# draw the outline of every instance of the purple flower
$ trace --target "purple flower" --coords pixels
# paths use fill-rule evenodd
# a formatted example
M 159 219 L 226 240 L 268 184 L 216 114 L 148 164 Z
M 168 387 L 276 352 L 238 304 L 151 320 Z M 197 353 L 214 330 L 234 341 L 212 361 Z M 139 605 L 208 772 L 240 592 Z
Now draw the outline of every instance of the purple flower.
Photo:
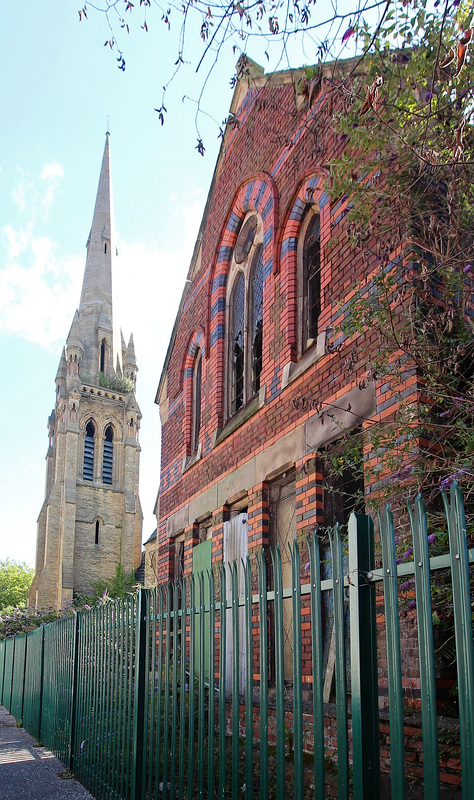
M 185 692 L 188 692 L 189 687 L 188 683 L 185 683 Z
M 465 266 L 463 270 L 463 274 L 464 272 L 465 274 L 471 271 L 473 265 L 469 264 Z
M 432 97 L 432 94 L 429 90 L 425 95 L 425 103 L 429 103 Z
M 413 551 L 413 547 L 409 546 L 411 547 L 408 547 L 402 557 L 404 559 L 406 559 L 412 555 Z
M 408 608 L 411 609 L 415 607 L 416 606 L 416 602 L 417 601 L 413 600 L 408 603 Z
M 90 610 L 91 608 L 89 605 L 85 604 L 84 607 L 85 609 Z
M 355 31 L 354 27 L 350 26 L 344 33 L 342 38 L 342 42 L 343 44 L 353 35 Z
M 427 537 L 427 540 L 429 545 L 433 544 L 436 539 L 436 534 L 434 533 Z
M 445 478 L 441 481 L 441 488 L 445 488 L 449 487 L 452 483 L 454 481 L 464 474 L 471 474 L 470 470 L 466 468 L 461 468 L 454 473 L 449 476 Z

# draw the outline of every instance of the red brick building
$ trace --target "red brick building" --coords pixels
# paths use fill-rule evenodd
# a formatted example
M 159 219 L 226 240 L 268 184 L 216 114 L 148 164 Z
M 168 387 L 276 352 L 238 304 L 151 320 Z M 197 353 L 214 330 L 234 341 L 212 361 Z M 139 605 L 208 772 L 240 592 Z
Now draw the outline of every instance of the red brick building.
M 160 582 L 191 570 L 195 545 L 211 539 L 206 557 L 214 563 L 313 531 L 316 525 L 331 524 L 350 510 L 322 496 L 323 463 L 318 454 L 335 444 L 343 431 L 364 427 L 368 419 L 392 413 L 395 400 L 367 374 L 367 357 L 348 367 L 349 348 L 336 332 L 345 303 L 358 283 L 366 281 L 378 267 L 350 248 L 345 217 L 345 200 L 330 198 L 327 189 L 328 164 L 339 156 L 345 144 L 334 129 L 333 115 L 339 101 L 327 88 L 330 81 L 307 79 L 305 71 L 267 74 L 249 61 L 236 86 L 229 119 L 157 393 L 162 423 L 162 440 L 158 527 L 153 558 L 155 576 Z M 361 352 L 370 352 L 371 340 L 367 334 L 359 343 Z M 338 77 L 333 66 L 323 67 L 331 81 Z
M 273 620 L 277 591 L 263 611 L 252 610 L 251 651 L 251 719 L 259 720 L 259 689 L 268 684 L 268 738 L 275 742 L 274 687 L 284 684 L 286 725 L 292 730 L 290 705 L 294 677 L 291 564 L 287 545 L 296 538 L 301 543 L 316 530 L 347 522 L 356 498 L 380 497 L 379 488 L 391 480 L 387 468 L 370 448 L 368 430 L 375 422 L 392 422 L 402 397 L 414 408 L 420 396 L 415 370 L 402 352 L 393 349 L 396 366 L 392 382 L 378 378 L 371 364 L 380 345 L 379 333 L 371 327 L 349 339 L 340 329 L 355 291 L 369 292 L 381 270 L 377 244 L 385 249 L 385 268 L 410 268 L 400 245 L 391 253 L 389 241 L 374 243 L 370 250 L 352 245 L 347 214 L 348 198 L 331 197 L 327 168 L 340 157 L 346 144 L 333 119 L 344 101 L 343 93 L 329 91 L 347 65 L 325 65 L 319 78 L 310 78 L 305 70 L 265 75 L 257 65 L 247 62 L 237 83 L 217 164 L 157 393 L 162 425 L 161 473 L 157 510 L 157 531 L 146 544 L 147 581 L 160 583 L 236 561 L 239 598 L 244 595 L 242 559 L 280 544 L 284 597 L 281 626 L 284 642 L 276 668 Z M 232 600 L 226 580 L 227 610 L 225 690 L 229 716 L 247 691 L 249 668 L 242 617 L 233 617 L 238 637 L 232 641 L 230 614 Z M 414 613 L 410 614 L 401 628 L 404 701 L 415 710 L 420 706 L 419 658 Z M 324 661 L 325 747 L 334 754 L 333 678 L 332 601 L 324 600 Z M 314 717 L 310 705 L 313 686 L 309 599 L 301 599 L 301 679 L 305 718 L 312 740 Z M 379 593 L 378 703 L 387 705 L 387 665 L 383 599 Z M 353 435 L 359 446 L 360 470 L 342 468 L 338 477 L 327 473 L 331 459 L 344 463 L 340 443 Z M 259 626 L 268 615 L 268 681 L 261 681 L 261 640 Z M 214 676 L 219 681 L 221 618 L 215 629 L 216 658 Z M 301 547 L 301 583 L 309 581 L 307 550 Z M 228 670 L 238 657 L 238 690 Z M 208 677 L 210 665 L 205 651 L 197 659 Z M 268 567 L 267 588 L 274 589 L 275 571 Z M 446 780 L 459 781 L 458 761 Z M 252 594 L 258 599 L 253 560 Z M 322 558 L 321 578 L 326 578 L 326 556 Z M 417 761 L 413 776 L 423 772 Z M 417 760 L 414 750 L 406 759 Z

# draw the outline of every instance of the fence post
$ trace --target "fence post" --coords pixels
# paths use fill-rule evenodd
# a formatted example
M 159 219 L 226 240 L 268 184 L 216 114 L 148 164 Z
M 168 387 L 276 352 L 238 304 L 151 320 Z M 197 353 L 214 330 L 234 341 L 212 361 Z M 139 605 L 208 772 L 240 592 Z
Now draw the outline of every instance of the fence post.
M 79 616 L 80 612 L 75 614 L 74 636 L 73 673 L 72 696 L 71 721 L 70 732 L 70 743 L 69 766 L 70 771 L 74 772 L 75 749 L 76 727 L 77 702 L 78 684 L 78 666 L 79 628 Z
M 351 669 L 353 765 L 353 795 L 356 800 L 379 797 L 380 780 L 377 657 L 375 587 L 366 580 L 366 575 L 374 570 L 374 536 L 372 519 L 365 515 L 351 513 L 349 521 L 349 577 Z
M 40 679 L 39 705 L 38 718 L 38 741 L 42 742 L 42 721 L 43 699 L 44 677 L 44 624 L 41 628 L 41 656 Z
M 147 646 L 146 633 L 146 616 L 147 612 L 146 589 L 140 589 L 138 593 L 136 611 L 135 652 L 135 684 L 133 730 L 132 751 L 132 764 L 131 797 L 135 800 L 140 800 L 144 797 L 145 789 L 144 763 L 146 754 L 144 749 L 145 733 L 145 710 L 146 688 L 146 650 Z
M 5 669 L 6 643 L 5 645 L 6 640 L 1 641 L 0 654 L 0 660 L 2 660 L 1 674 L 0 691 L 0 705 L 3 705 L 3 692 Z
M 21 708 L 20 719 L 23 720 L 25 687 L 26 677 L 27 654 L 28 650 L 28 637 L 26 633 L 25 635 L 24 659 L 23 668 L 23 674 L 21 694 Z

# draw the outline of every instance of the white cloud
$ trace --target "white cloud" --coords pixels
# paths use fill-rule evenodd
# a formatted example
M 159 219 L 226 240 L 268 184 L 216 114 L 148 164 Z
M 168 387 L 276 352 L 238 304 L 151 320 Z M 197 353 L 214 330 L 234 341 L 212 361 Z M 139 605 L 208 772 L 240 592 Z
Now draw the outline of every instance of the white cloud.
M 29 227 L 16 230 L 10 225 L 5 225 L 2 231 L 6 241 L 7 255 L 7 259 L 15 259 L 26 250 L 28 246 L 32 228 L 32 224 L 30 223 Z
M 42 180 L 46 183 L 46 188 L 41 203 L 43 210 L 46 215 L 55 200 L 60 180 L 64 175 L 63 167 L 58 162 L 54 161 L 44 165 L 41 175 Z
M 56 161 L 44 165 L 41 175 L 42 180 L 50 180 L 64 177 L 64 170 L 62 166 Z
M 16 185 L 12 190 L 12 195 L 15 203 L 21 212 L 25 212 L 26 208 L 27 185 L 23 182 Z
M 53 348 L 64 339 L 67 334 L 79 295 L 80 277 L 83 267 L 83 260 L 69 256 L 61 260 L 61 265 L 57 264 L 55 244 L 46 236 L 38 237 L 33 234 L 32 227 L 16 231 L 7 225 L 3 232 L 5 236 L 7 257 L 4 268 L 0 270 L 0 332 L 18 336 L 47 348 Z

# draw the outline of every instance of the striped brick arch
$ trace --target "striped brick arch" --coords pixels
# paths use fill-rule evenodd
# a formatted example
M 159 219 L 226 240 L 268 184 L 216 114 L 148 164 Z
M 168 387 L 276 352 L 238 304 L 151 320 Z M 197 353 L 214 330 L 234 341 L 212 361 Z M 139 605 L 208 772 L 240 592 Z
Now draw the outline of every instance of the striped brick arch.
M 328 239 L 330 232 L 330 208 L 329 197 L 324 188 L 327 172 L 321 169 L 317 173 L 313 172 L 302 181 L 294 197 L 283 225 L 278 250 L 278 257 L 275 270 L 281 272 L 281 285 L 284 289 L 286 296 L 285 308 L 281 325 L 286 334 L 286 344 L 291 350 L 292 354 L 296 357 L 298 337 L 298 266 L 297 261 L 298 241 L 306 212 L 309 206 L 313 206 L 320 212 L 321 240 L 321 269 L 324 264 L 324 242 Z
M 182 385 L 185 414 L 184 434 L 186 450 L 186 454 L 189 455 L 191 450 L 191 445 L 193 422 L 193 379 L 196 359 L 199 349 L 202 349 L 202 357 L 204 357 L 204 331 L 200 328 L 196 328 L 192 333 L 190 337 L 183 361 L 182 374 Z
M 259 215 L 263 224 L 263 253 L 265 278 L 274 270 L 274 245 L 278 222 L 278 197 L 275 183 L 269 175 L 261 173 L 251 177 L 240 186 L 235 195 L 220 236 L 219 245 L 211 272 L 207 319 L 206 350 L 207 357 L 213 355 L 213 369 L 222 376 L 225 375 L 225 318 L 227 279 L 232 258 L 232 254 L 243 219 L 250 211 Z M 222 420 L 223 412 L 224 394 L 220 388 L 215 397 L 215 407 L 218 417 Z

